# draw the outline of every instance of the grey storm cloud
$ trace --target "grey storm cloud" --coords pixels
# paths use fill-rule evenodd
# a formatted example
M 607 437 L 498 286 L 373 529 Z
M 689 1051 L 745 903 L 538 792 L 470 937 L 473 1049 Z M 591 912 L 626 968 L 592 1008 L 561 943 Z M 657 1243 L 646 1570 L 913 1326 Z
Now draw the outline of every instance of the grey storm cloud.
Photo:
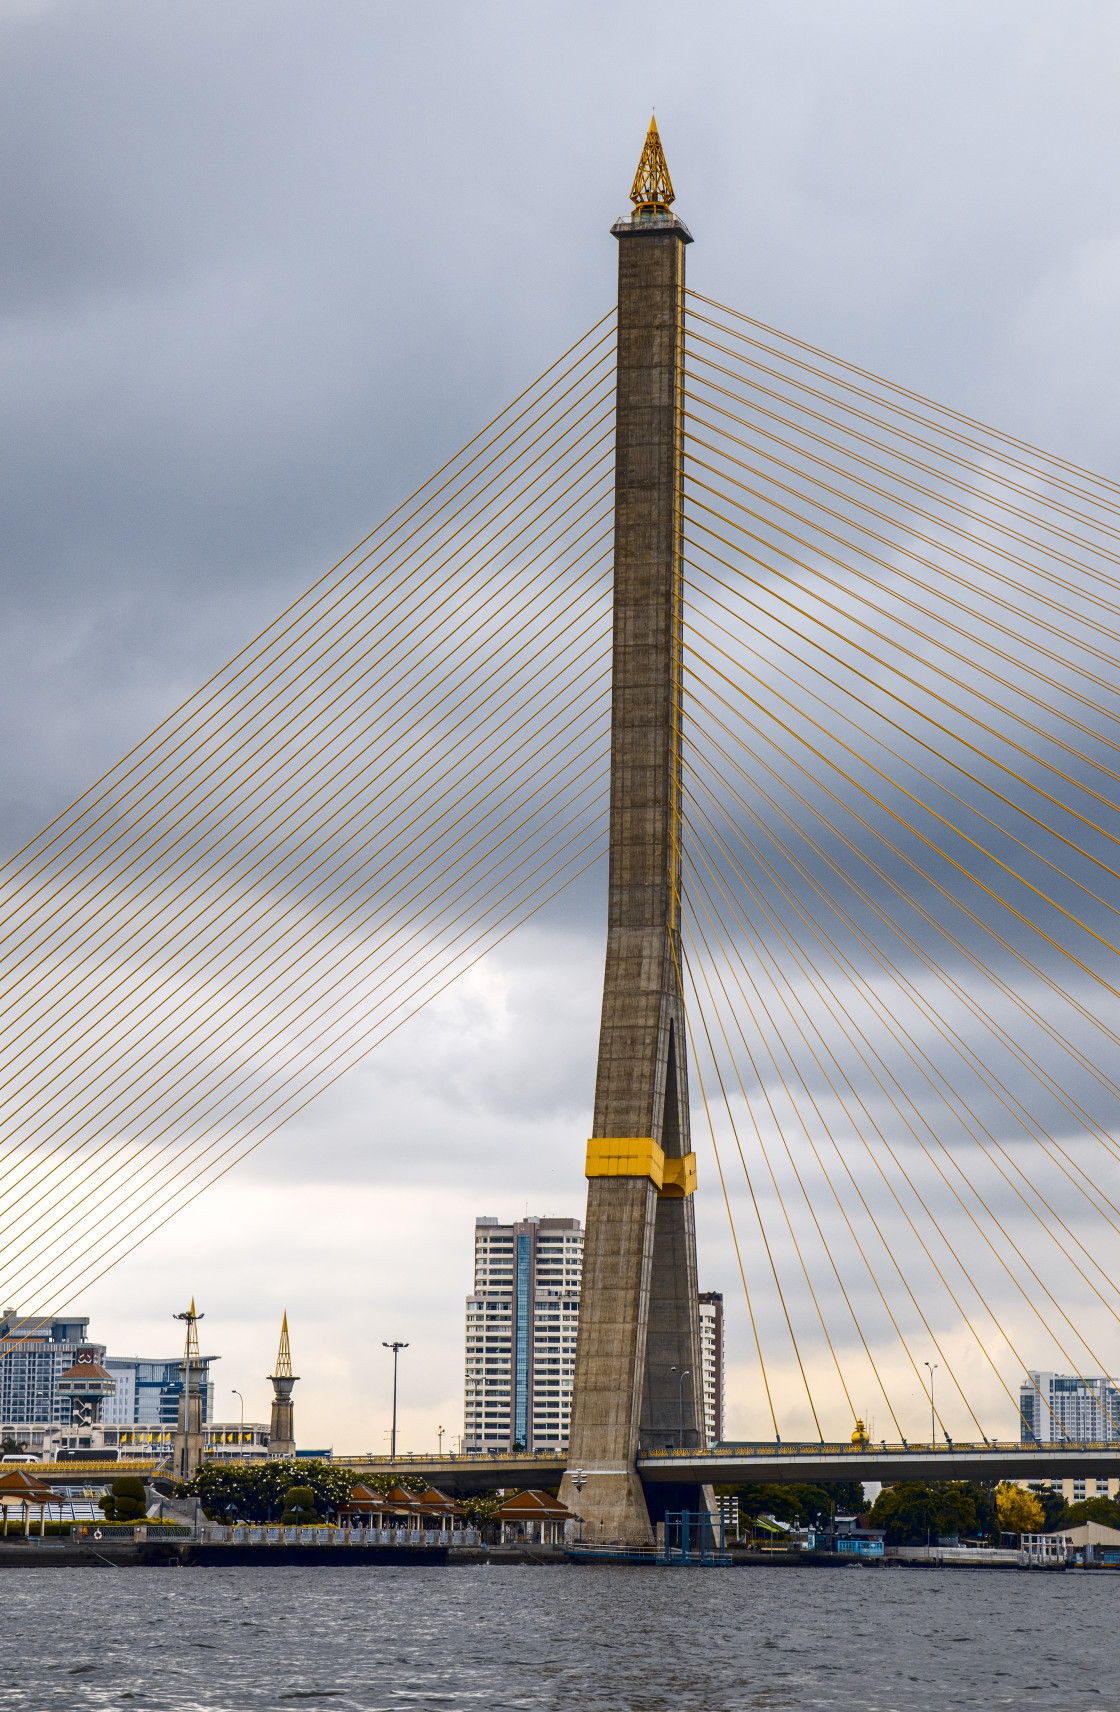
M 13 851 L 165 717 L 609 308 L 615 287 L 610 222 L 621 210 L 654 103 L 683 215 L 694 233 L 689 280 L 723 302 L 1107 474 L 1116 464 L 1120 230 L 1113 179 L 1120 132 L 1113 91 L 1120 22 L 1112 5 L 869 3 L 544 4 L 224 1 L 0 0 L 0 459 L 0 552 L 6 603 L 0 658 L 0 780 L 5 846 Z M 326 1191 L 341 1178 L 390 1186 L 395 1241 L 410 1218 L 424 1221 L 436 1248 L 423 1313 L 443 1370 L 454 1372 L 457 1326 L 432 1304 L 456 1301 L 467 1283 L 458 1248 L 470 1210 L 509 1213 L 533 1192 L 576 1212 L 598 1004 L 600 873 L 483 975 L 404 1030 L 390 1060 L 363 1068 L 275 1142 L 276 1194 L 304 1197 L 316 1148 Z M 215 1313 L 273 1314 L 274 1283 L 249 1286 L 225 1239 L 206 1254 Z M 373 1302 L 407 1306 L 399 1241 L 367 1259 L 360 1286 Z M 731 1290 L 736 1269 L 715 1203 L 700 1199 L 707 1281 Z M 348 1324 L 315 1268 L 303 1275 L 307 1323 Z M 139 1341 L 147 1324 L 123 1294 L 96 1298 Z M 341 1415 L 356 1420 L 380 1395 L 348 1377 Z M 456 1192 L 437 1206 L 431 1188 L 441 1169 Z M 455 1403 L 430 1390 L 431 1421 Z M 269 1178 L 263 1151 L 244 1181 Z

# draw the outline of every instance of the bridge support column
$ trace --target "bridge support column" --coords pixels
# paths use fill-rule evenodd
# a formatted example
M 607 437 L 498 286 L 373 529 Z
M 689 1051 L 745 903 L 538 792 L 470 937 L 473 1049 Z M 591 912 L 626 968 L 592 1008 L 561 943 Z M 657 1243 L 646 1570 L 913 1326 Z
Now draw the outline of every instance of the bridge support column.
M 668 211 L 673 194 L 653 126 L 634 191 L 635 216 L 614 225 L 619 251 L 613 680 L 608 934 L 593 1136 L 587 1147 L 589 1184 L 579 1333 L 568 1466 L 586 1473 L 581 1505 L 585 1538 L 649 1542 L 654 1536 L 635 1463 L 639 1444 L 698 1446 L 703 1413 L 684 1013 L 681 993 L 678 900 L 680 789 L 681 560 L 680 549 L 681 429 L 680 405 L 686 227 Z M 579 1500 L 568 1476 L 561 1496 L 574 1510 Z

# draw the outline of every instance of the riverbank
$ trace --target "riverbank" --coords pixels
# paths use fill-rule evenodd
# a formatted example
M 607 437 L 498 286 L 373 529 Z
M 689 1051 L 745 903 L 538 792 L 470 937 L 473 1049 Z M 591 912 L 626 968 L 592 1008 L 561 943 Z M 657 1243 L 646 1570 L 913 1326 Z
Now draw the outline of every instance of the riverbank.
M 344 1568 L 514 1566 L 603 1567 L 604 1559 L 570 1553 L 565 1548 L 536 1545 L 474 1546 L 377 1545 L 347 1548 L 324 1544 L 214 1542 L 182 1538 L 131 1540 L 117 1538 L 68 1540 L 0 1539 L 0 1569 L 109 1567 L 226 1568 L 289 1566 Z M 1016 1553 L 956 1553 L 903 1547 L 876 1557 L 818 1551 L 776 1553 L 731 1549 L 723 1568 L 791 1570 L 963 1569 L 970 1573 L 995 1570 L 1031 1571 L 1041 1566 L 1021 1564 Z M 620 1557 L 608 1560 L 619 1568 L 657 1567 L 655 1558 L 630 1561 Z M 1090 1565 L 1094 1573 L 1115 1573 L 1104 1566 Z M 1066 1570 L 1064 1564 L 1046 1568 L 1045 1573 Z

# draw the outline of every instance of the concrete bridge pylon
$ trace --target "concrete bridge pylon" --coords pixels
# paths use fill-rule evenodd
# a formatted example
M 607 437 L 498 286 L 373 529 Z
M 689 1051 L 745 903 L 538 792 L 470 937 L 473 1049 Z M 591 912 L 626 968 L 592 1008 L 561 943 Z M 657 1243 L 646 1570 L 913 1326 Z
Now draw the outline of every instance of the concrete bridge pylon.
M 653 122 L 631 194 L 634 214 L 611 227 L 618 243 L 615 531 L 608 934 L 593 1129 L 587 1152 L 588 1193 L 582 1291 L 568 1468 L 584 1472 L 582 1494 L 566 1474 L 560 1495 L 583 1516 L 585 1537 L 643 1543 L 653 1538 L 650 1510 L 636 1466 L 640 1446 L 700 1446 L 703 1416 L 694 1209 L 695 1164 L 691 1149 L 679 917 L 682 619 L 682 383 L 685 250 L 692 236 L 671 210 L 674 193 Z

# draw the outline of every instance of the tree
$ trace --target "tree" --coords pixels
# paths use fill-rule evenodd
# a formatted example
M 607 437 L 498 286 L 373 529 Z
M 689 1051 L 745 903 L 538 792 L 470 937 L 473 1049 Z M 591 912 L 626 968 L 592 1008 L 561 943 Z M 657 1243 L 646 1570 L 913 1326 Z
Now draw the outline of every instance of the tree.
M 738 1496 L 740 1517 L 750 1518 L 763 1514 L 773 1515 L 777 1520 L 821 1527 L 827 1525 L 833 1513 L 859 1513 L 864 1507 L 863 1487 L 859 1482 L 843 1482 L 813 1483 L 801 1482 L 788 1484 L 770 1483 L 718 1487 L 718 1495 Z
M 26 1452 L 28 1448 L 26 1441 L 20 1441 L 6 1435 L 0 1442 L 0 1455 L 13 1455 Z
M 939 1530 L 939 1495 L 928 1482 L 900 1482 L 881 1491 L 870 1511 L 870 1523 L 873 1529 L 883 1529 L 888 1545 L 925 1544 L 936 1537 Z
M 98 1502 L 107 1520 L 125 1522 L 143 1520 L 146 1514 L 147 1491 L 142 1480 L 134 1476 L 123 1476 L 114 1480 L 108 1493 Z
M 1063 1494 L 1060 1490 L 1056 1490 L 1049 1484 L 1043 1484 L 1034 1492 L 1044 1510 L 1044 1531 L 1051 1532 L 1064 1525 L 1067 1520 L 1067 1510 Z M 1108 1525 L 1120 1526 L 1120 1521 Z
M 503 1496 L 496 1491 L 485 1491 L 468 1495 L 461 1500 L 464 1516 L 469 1526 L 479 1528 L 494 1521 L 503 1501 Z
M 975 1532 L 977 1525 L 977 1507 L 975 1494 L 968 1482 L 951 1482 L 946 1484 L 939 1494 L 937 1517 L 937 1531 L 939 1535 L 961 1535 Z
M 185 1491 L 197 1495 L 202 1501 L 206 1514 L 213 1519 L 231 1519 L 235 1516 L 258 1523 L 281 1520 L 285 1507 L 288 1492 L 297 1485 L 313 1492 L 312 1508 L 320 1515 L 333 1515 L 339 1506 L 348 1502 L 355 1482 L 352 1470 L 339 1468 L 319 1460 L 275 1460 L 256 1463 L 231 1465 L 209 1464 L 200 1469 Z
M 1017 1534 L 1040 1532 L 1046 1521 L 1045 1508 L 1036 1495 L 1008 1481 L 1004 1481 L 996 1488 L 996 1508 L 1002 1532 Z
M 1101 1495 L 1063 1508 L 1058 1526 L 1079 1526 L 1090 1521 L 1094 1521 L 1114 1529 L 1120 1529 L 1120 1502 Z
M 252 1517 L 252 1509 L 249 1479 L 250 1470 L 241 1465 L 221 1464 L 208 1464 L 199 1469 L 188 1489 L 190 1493 L 199 1497 L 205 1514 L 212 1520 L 231 1520 L 236 1517 Z
M 869 1519 L 873 1529 L 883 1529 L 888 1545 L 935 1543 L 939 1536 L 957 1536 L 987 1529 L 990 1505 L 982 1489 L 969 1482 L 932 1483 L 922 1482 L 900 1482 L 882 1491 L 872 1507 Z

